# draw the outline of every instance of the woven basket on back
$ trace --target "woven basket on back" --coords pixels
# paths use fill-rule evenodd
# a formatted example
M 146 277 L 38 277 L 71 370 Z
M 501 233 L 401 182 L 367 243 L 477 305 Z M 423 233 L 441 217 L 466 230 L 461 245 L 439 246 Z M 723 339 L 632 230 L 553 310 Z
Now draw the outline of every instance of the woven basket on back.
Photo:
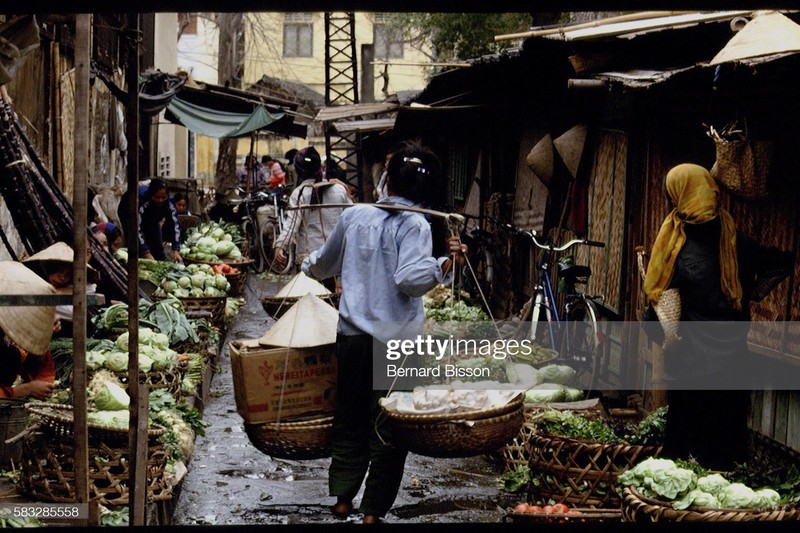
M 538 486 L 533 484 L 531 488 L 534 499 L 549 500 L 581 507 L 618 508 L 621 502 L 616 490 L 618 475 L 646 458 L 656 456 L 661 452 L 661 447 L 612 443 L 608 444 L 534 432 L 529 441 L 531 459 L 529 464 L 532 474 L 540 473 Z
M 72 410 L 71 406 L 42 403 L 25 404 L 38 423 L 38 430 L 31 432 L 25 437 L 22 464 L 18 485 L 20 492 L 39 501 L 63 503 L 76 502 L 74 462 L 75 451 Z M 89 498 L 105 505 L 128 505 L 129 456 L 128 430 L 89 423 L 89 434 Z M 169 452 L 158 439 L 166 431 L 162 428 L 148 429 L 147 474 L 147 501 L 167 500 L 172 498 L 172 485 L 164 475 Z
M 517 436 L 501 448 L 505 471 L 514 471 L 520 466 L 528 467 L 531 458 L 529 440 L 536 430 L 536 426 L 533 418 L 547 409 L 569 410 L 588 419 L 592 419 L 604 416 L 603 406 L 596 400 L 586 400 L 577 402 L 546 404 L 524 404 L 525 421 Z
M 302 419 L 277 423 L 245 424 L 245 430 L 252 444 L 262 452 L 272 457 L 296 460 L 306 460 L 330 457 L 330 439 L 333 417 L 329 415 L 319 415 Z
M 432 457 L 467 457 L 494 452 L 513 439 L 519 432 L 524 422 L 523 395 L 519 395 L 505 405 L 497 408 L 453 414 L 421 415 L 400 414 L 384 410 L 391 427 L 393 442 L 399 447 L 420 455 Z

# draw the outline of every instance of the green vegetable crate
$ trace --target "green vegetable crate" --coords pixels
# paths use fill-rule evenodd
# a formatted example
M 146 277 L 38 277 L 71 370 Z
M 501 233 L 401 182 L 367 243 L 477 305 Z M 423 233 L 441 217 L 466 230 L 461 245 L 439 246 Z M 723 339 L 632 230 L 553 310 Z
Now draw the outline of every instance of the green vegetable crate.
M 43 502 L 67 503 L 76 502 L 74 462 L 73 413 L 71 406 L 38 402 L 25 405 L 36 423 L 25 437 L 18 488 L 21 493 Z M 104 505 L 129 505 L 129 465 L 128 430 L 89 422 L 88 426 L 89 440 L 89 499 Z M 165 446 L 158 438 L 165 433 L 165 428 L 152 428 L 148 430 L 147 473 L 147 500 L 151 502 L 172 499 L 172 485 L 165 476 L 168 453 Z

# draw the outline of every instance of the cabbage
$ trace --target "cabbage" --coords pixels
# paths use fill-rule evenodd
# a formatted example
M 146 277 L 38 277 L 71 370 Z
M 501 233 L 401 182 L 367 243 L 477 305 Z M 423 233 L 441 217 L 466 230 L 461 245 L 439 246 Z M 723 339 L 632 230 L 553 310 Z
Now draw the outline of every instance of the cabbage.
M 712 494 L 698 489 L 694 489 L 687 493 L 686 495 L 672 503 L 672 507 L 677 510 L 683 510 L 691 506 L 696 506 L 712 508 L 719 508 L 720 504 L 716 497 Z
M 228 255 L 229 258 L 233 259 L 237 259 L 241 257 L 241 252 L 238 248 L 234 248 Z
M 151 342 L 152 345 L 160 349 L 167 349 L 169 346 L 169 336 L 163 333 L 155 333 Z
M 235 245 L 232 241 L 221 241 L 216 243 L 213 247 L 212 253 L 220 257 L 225 257 L 233 250 Z
M 699 478 L 697 481 L 697 488 L 702 491 L 716 496 L 721 489 L 730 485 L 730 481 L 726 480 L 721 474 L 712 474 Z
M 733 483 L 719 490 L 718 498 L 722 507 L 734 509 L 753 507 L 759 502 L 754 490 L 741 483 Z
M 584 398 L 584 394 L 582 390 L 577 389 L 569 387 L 564 387 L 565 401 L 570 402 L 574 402 L 582 400 Z
M 151 357 L 152 361 L 152 370 L 161 370 L 173 368 L 177 365 L 178 359 L 178 354 L 174 350 L 168 349 L 158 350 L 153 352 Z
M 92 370 L 96 370 L 102 367 L 106 361 L 106 357 L 104 353 L 99 351 L 86 351 L 86 362 L 87 368 Z
M 101 411 L 89 412 L 87 415 L 88 422 L 100 425 L 109 426 L 119 428 L 128 428 L 130 423 L 129 420 L 129 410 L 117 410 L 115 411 Z
M 178 284 L 174 281 L 170 280 L 165 280 L 162 284 L 162 288 L 163 288 L 165 292 L 169 293 L 173 292 L 178 288 Z
M 227 278 L 223 275 L 219 274 L 215 276 L 215 282 L 216 288 L 222 291 L 224 291 L 225 290 L 228 283 Z
M 127 370 L 129 357 L 127 352 L 113 351 L 106 354 L 105 366 L 111 370 L 117 372 L 122 372 Z
M 574 378 L 576 374 L 575 370 L 568 366 L 551 364 L 543 367 L 539 369 L 538 375 L 541 383 L 554 383 L 564 385 L 569 384 Z
M 128 350 L 129 337 L 129 333 L 126 331 L 119 336 L 115 342 L 116 347 L 121 351 L 127 352 Z
M 649 458 L 619 475 L 618 480 L 620 484 L 636 486 L 646 496 L 652 496 L 673 501 L 678 495 L 689 491 L 695 487 L 697 478 L 696 474 L 688 469 L 678 468 L 672 460 L 664 459 Z
M 218 241 L 222 239 L 223 239 L 225 233 L 223 229 L 218 227 L 211 232 L 211 237 L 217 240 Z
M 152 369 L 153 360 L 149 356 L 140 353 L 138 357 L 138 367 L 141 372 L 148 372 Z
M 193 288 L 203 288 L 205 282 L 206 276 L 204 273 L 199 272 L 192 275 L 191 278 L 191 283 Z
M 755 498 L 753 502 L 753 507 L 762 508 L 766 508 L 777 507 L 780 503 L 781 497 L 779 493 L 772 489 L 764 488 L 759 490 L 755 491 Z
M 186 289 L 182 288 L 180 288 L 175 290 L 172 294 L 177 298 L 188 298 L 190 295 L 190 291 Z
M 112 382 L 105 382 L 98 392 L 95 394 L 94 399 L 97 408 L 102 411 L 114 411 L 127 409 L 130 403 L 130 399 L 126 391 L 119 386 Z
M 211 237 L 201 237 L 197 242 L 197 247 L 199 251 L 206 253 L 213 253 L 213 248 L 216 243 L 215 239 Z
M 191 279 L 187 276 L 181 276 L 178 281 L 178 285 L 180 288 L 187 289 L 191 287 Z
M 538 375 L 538 370 L 531 365 L 519 363 L 508 363 L 506 366 L 506 373 L 510 382 L 524 386 L 534 386 L 539 384 Z
M 565 397 L 565 391 L 563 386 L 551 383 L 544 383 L 526 391 L 525 399 L 524 401 L 528 403 L 548 403 L 564 401 Z
M 141 344 L 151 344 L 154 337 L 155 333 L 152 329 L 148 328 L 139 328 L 138 333 L 138 342 L 141 346 Z

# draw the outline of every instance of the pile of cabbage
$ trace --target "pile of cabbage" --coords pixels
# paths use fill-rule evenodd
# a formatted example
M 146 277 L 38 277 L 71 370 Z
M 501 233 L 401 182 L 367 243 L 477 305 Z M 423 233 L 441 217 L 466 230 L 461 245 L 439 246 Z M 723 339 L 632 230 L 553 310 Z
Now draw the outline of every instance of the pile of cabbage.
M 197 298 L 226 297 L 231 285 L 223 274 L 214 274 L 210 265 L 204 264 L 191 264 L 187 266 L 177 264 L 174 270 L 167 274 L 162 280 L 158 289 L 154 292 L 154 296 L 161 297 L 172 295 L 178 298 Z
M 234 242 L 233 235 L 222 225 L 216 222 L 209 222 L 196 227 L 190 231 L 184 244 L 179 251 L 183 257 L 213 263 L 219 263 L 221 259 L 227 258 L 236 260 L 242 256 L 241 252 Z
M 510 382 L 517 384 L 526 388 L 525 403 L 545 403 L 578 401 L 584 398 L 583 391 L 569 386 L 573 381 L 576 375 L 576 370 L 566 365 L 550 364 L 537 369 L 533 366 L 521 363 L 507 363 L 506 368 L 506 373 Z
M 693 470 L 679 467 L 673 460 L 650 458 L 619 475 L 618 480 L 622 486 L 632 486 L 644 496 L 672 502 L 673 509 L 682 510 L 694 506 L 710 508 L 740 509 L 757 508 L 774 508 L 781 504 L 781 497 L 778 492 L 770 488 L 753 489 L 741 483 L 732 483 L 720 474 L 711 474 L 699 477 Z
M 178 353 L 169 348 L 169 338 L 166 334 L 154 332 L 151 328 L 138 328 L 138 369 L 143 372 L 171 370 L 178 365 Z M 107 369 L 113 372 L 124 372 L 128 370 L 128 363 L 129 355 L 128 351 L 129 333 L 125 332 L 119 336 L 115 342 L 109 341 L 99 341 L 92 349 L 86 352 L 86 359 L 87 367 L 91 370 Z

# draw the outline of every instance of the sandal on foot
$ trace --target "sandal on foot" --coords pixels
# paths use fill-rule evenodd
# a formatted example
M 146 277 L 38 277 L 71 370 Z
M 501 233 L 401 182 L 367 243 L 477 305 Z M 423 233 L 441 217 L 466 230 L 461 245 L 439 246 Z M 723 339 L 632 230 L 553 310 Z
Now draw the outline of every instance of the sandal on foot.
M 362 523 L 365 524 L 379 524 L 383 522 L 381 518 L 375 515 L 371 515 L 367 514 L 363 517 Z
M 353 507 L 352 502 L 346 501 L 339 501 L 331 507 L 331 511 L 334 516 L 338 519 L 343 520 L 347 519 L 354 511 Z

